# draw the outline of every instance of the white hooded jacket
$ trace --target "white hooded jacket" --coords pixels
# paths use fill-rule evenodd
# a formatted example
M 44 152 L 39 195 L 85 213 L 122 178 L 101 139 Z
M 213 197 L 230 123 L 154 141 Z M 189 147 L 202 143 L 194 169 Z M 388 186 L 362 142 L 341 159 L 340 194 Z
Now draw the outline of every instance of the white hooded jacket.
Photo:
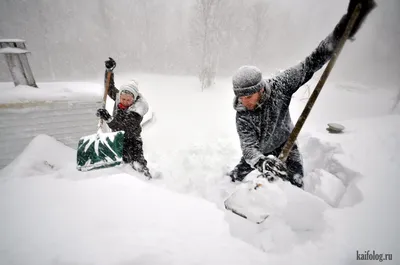
M 147 102 L 143 95 L 139 92 L 138 83 L 136 80 L 132 80 L 127 83 L 121 86 L 118 93 L 116 93 L 115 98 L 115 103 L 113 112 L 114 114 L 120 101 L 120 95 L 126 91 L 127 91 L 134 95 L 134 103 L 128 108 L 128 112 L 129 111 L 135 112 L 139 114 L 143 117 L 148 111 L 149 107 Z

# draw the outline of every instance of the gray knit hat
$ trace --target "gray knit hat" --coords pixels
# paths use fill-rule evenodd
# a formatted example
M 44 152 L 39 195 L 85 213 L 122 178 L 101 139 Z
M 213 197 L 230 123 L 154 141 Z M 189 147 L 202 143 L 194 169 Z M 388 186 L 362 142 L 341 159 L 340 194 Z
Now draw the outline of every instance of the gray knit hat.
M 247 96 L 255 93 L 259 91 L 266 86 L 266 83 L 262 76 L 261 70 L 254 66 L 242 66 L 235 72 L 232 78 L 233 88 L 235 95 L 239 97 L 243 96 Z

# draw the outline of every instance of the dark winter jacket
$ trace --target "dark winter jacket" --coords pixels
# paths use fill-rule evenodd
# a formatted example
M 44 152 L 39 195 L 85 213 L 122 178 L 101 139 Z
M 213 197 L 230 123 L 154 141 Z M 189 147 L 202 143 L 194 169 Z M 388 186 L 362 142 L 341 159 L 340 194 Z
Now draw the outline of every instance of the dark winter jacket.
M 275 77 L 265 80 L 267 85 L 264 93 L 257 107 L 253 110 L 247 110 L 236 96 L 234 100 L 234 107 L 237 111 L 236 116 L 236 125 L 240 140 L 243 156 L 245 160 L 250 166 L 254 167 L 259 160 L 286 142 L 293 128 L 293 124 L 289 112 L 289 105 L 293 94 L 303 85 L 310 80 L 315 72 L 322 68 L 325 63 L 331 58 L 334 50 L 337 46 L 346 26 L 347 18 L 343 17 L 337 25 L 332 33 L 322 41 L 314 51 L 300 63 L 280 73 Z
M 119 100 L 119 90 L 115 87 L 114 80 L 114 75 L 112 72 L 108 94 L 115 102 L 113 112 L 113 119 L 108 124 L 111 130 L 115 131 L 119 131 L 121 130 L 125 131 L 125 139 L 139 139 L 142 129 L 141 124 L 143 117 L 148 111 L 148 106 L 147 102 L 141 94 L 135 99 L 134 104 L 127 109 L 122 109 L 118 108 Z

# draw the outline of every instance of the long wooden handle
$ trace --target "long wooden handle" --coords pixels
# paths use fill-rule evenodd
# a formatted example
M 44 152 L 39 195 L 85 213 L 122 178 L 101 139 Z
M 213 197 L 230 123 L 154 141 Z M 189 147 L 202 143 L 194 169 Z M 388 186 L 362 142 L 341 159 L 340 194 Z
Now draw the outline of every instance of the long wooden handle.
M 103 98 L 103 108 L 105 108 L 106 102 L 107 97 L 110 84 L 112 71 L 107 71 L 106 83 L 105 84 Z
M 112 71 L 107 71 L 107 75 L 105 84 L 103 98 L 102 103 L 102 107 L 103 109 L 106 108 L 106 102 L 108 94 L 108 92 L 110 84 Z M 103 119 L 100 118 L 99 128 L 100 127 L 103 125 Z
M 361 4 L 358 4 L 355 9 L 346 27 L 346 29 L 339 43 L 330 60 L 319 81 L 309 99 L 293 130 L 290 135 L 288 140 L 284 146 L 280 155 L 279 154 L 279 159 L 285 162 L 297 138 L 297 137 L 309 114 L 329 75 L 345 43 L 348 38 L 356 20 L 359 15 L 361 8 Z

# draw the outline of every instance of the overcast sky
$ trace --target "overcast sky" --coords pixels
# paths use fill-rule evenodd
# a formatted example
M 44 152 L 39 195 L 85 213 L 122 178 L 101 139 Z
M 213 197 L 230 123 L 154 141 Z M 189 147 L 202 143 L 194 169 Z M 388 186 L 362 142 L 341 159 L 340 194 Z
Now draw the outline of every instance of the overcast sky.
M 115 0 L 111 1 L 99 0 L 52 0 L 1 0 L 0 5 L 0 38 L 20 38 L 26 40 L 28 49 L 32 52 L 29 56 L 31 66 L 37 80 L 71 80 L 95 77 L 102 74 L 104 60 L 109 56 L 113 56 L 118 64 L 117 70 L 125 72 L 136 71 L 172 74 L 186 74 L 197 75 L 201 66 L 202 50 L 200 44 L 201 36 L 201 18 L 194 7 L 196 0 Z M 329 34 L 346 10 L 348 1 L 340 0 L 267 0 L 263 1 L 249 0 L 221 0 L 214 15 L 217 21 L 218 43 L 211 56 L 216 59 L 217 75 L 228 76 L 242 64 L 254 64 L 261 68 L 267 75 L 294 64 L 309 54 L 325 36 Z M 399 72 L 400 66 L 400 0 L 377 0 L 378 6 L 367 20 L 354 42 L 347 44 L 332 74 L 333 78 L 389 87 L 397 87 L 400 82 Z M 10 81 L 11 79 L 3 56 L 0 63 L 0 81 Z M 255 8 L 258 1 L 263 3 L 267 11 L 259 22 L 255 22 Z M 257 42 L 255 32 L 259 32 Z

